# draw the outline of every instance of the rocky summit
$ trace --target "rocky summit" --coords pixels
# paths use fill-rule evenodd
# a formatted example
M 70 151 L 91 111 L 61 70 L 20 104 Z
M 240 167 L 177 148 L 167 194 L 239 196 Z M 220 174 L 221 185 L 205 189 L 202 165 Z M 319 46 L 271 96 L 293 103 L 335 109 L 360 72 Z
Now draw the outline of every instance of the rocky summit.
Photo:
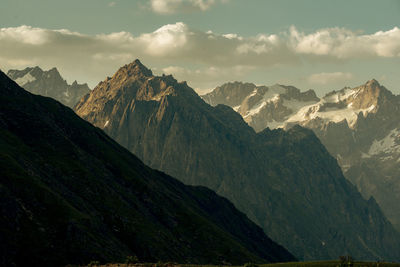
M 29 67 L 22 70 L 9 70 L 7 74 L 13 80 L 20 86 L 26 90 L 34 94 L 51 97 L 59 101 L 63 104 L 71 108 L 86 94 L 90 92 L 90 90 L 87 84 L 78 84 L 76 80 L 70 85 L 63 79 L 57 69 L 53 68 L 47 71 L 43 71 L 41 68 L 36 66 L 37 67 Z
M 107 136 L 104 132 L 81 119 L 70 109 L 50 98 L 34 95 L 22 89 L 0 71 L 0 266 L 47 266 L 86 265 L 94 260 L 102 263 L 123 262 L 130 256 L 135 256 L 142 262 L 173 262 L 199 264 L 242 264 L 246 262 L 271 262 L 294 261 L 294 257 L 285 249 L 268 238 L 261 229 L 235 208 L 232 203 L 204 187 L 187 186 L 166 174 L 147 167 L 136 157 Z
M 281 129 L 273 130 L 266 129 L 258 133 L 248 126 L 241 116 L 226 105 L 209 106 L 184 82 L 178 82 L 171 76 L 156 76 L 137 60 L 122 67 L 111 77 L 104 80 L 78 103 L 75 109 L 77 114 L 101 129 L 152 167 L 172 175 L 187 184 L 207 186 L 230 200 L 251 219 L 261 226 L 270 237 L 286 247 L 298 258 L 307 260 L 330 259 L 349 254 L 358 259 L 373 259 L 400 260 L 400 236 L 383 214 L 372 196 L 367 202 L 343 174 L 336 160 L 332 157 L 312 131 L 298 126 L 285 131 Z M 301 93 L 290 87 L 276 86 L 272 88 L 262 88 L 268 96 L 276 97 L 275 91 L 290 91 L 289 95 L 280 99 L 284 105 L 287 101 L 300 102 L 319 102 L 314 92 Z M 238 89 L 231 105 L 241 104 Z M 254 88 L 248 84 L 247 93 L 254 94 Z M 248 100 L 248 106 L 242 110 L 248 110 L 253 100 Z
M 270 125 L 275 126 L 281 124 L 291 115 L 304 106 L 309 104 L 318 102 L 320 100 L 312 89 L 304 93 L 292 86 L 286 86 L 277 84 L 272 86 L 257 86 L 251 83 L 231 82 L 218 87 L 211 92 L 201 97 L 212 106 L 223 104 L 231 107 L 240 114 L 249 125 L 257 131 L 261 131 Z
M 320 99 L 316 98 L 312 90 L 301 93 L 299 89 L 295 89 L 298 95 L 314 95 L 308 98 L 292 97 L 288 86 L 279 86 L 280 90 L 276 90 L 277 86 L 268 87 L 270 90 L 260 90 L 265 87 L 238 82 L 222 85 L 203 97 L 210 104 L 225 104 L 230 106 L 241 114 L 248 124 L 258 131 L 267 127 L 272 128 L 289 128 L 297 124 L 312 129 L 331 153 L 338 161 L 347 178 L 354 183 L 366 199 L 374 197 L 392 223 L 400 230 L 400 211 L 398 207 L 400 202 L 400 117 L 400 95 L 394 95 L 377 81 L 373 79 L 355 88 L 346 87 L 340 90 L 330 92 Z M 251 102 L 257 95 L 259 95 L 256 101 Z M 229 101 L 236 98 L 235 102 Z

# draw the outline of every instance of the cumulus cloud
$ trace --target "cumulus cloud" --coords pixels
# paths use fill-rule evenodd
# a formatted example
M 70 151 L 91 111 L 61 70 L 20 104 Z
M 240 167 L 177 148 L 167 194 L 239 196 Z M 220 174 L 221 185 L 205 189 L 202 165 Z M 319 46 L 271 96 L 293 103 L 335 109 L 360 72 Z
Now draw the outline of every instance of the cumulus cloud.
M 289 34 L 292 46 L 297 53 L 308 55 L 327 56 L 340 59 L 367 57 L 400 57 L 400 29 L 397 27 L 387 31 L 380 31 L 373 34 L 365 35 L 341 28 L 334 28 L 322 29 L 310 34 L 306 34 L 298 31 L 296 28 L 292 27 Z
M 27 26 L 7 28 L 0 28 L 0 68 L 5 69 L 10 68 L 25 67 L 27 63 L 31 65 L 39 65 L 45 68 L 56 66 L 60 68 L 71 77 L 77 77 L 90 82 L 101 80 L 122 65 L 138 57 L 147 65 L 162 68 L 169 66 L 198 66 L 200 74 L 193 70 L 186 73 L 181 71 L 180 78 L 190 81 L 191 78 L 200 80 L 201 75 L 204 75 L 204 84 L 213 79 L 211 73 L 217 73 L 228 78 L 239 76 L 239 70 L 301 64 L 307 62 L 338 60 L 343 61 L 362 58 L 400 58 L 400 29 L 396 27 L 387 31 L 382 31 L 371 34 L 362 34 L 339 28 L 322 29 L 311 33 L 302 32 L 293 27 L 286 32 L 271 34 L 259 34 L 255 36 L 243 37 L 236 33 L 229 33 L 221 34 L 210 31 L 205 32 L 194 29 L 181 22 L 176 23 L 165 25 L 154 31 L 135 36 L 128 32 L 121 32 L 108 34 L 88 35 L 63 29 L 59 30 L 52 30 Z M 318 75 L 309 81 L 317 82 Z M 321 78 L 329 79 L 326 73 Z
M 151 0 L 150 4 L 153 11 L 160 14 L 172 14 L 177 13 L 199 11 L 203 11 L 208 10 L 212 6 L 218 2 L 224 3 L 228 2 L 225 0 L 221 0 L 223 1 L 217 0 Z
M 308 77 L 308 82 L 312 84 L 321 85 L 340 83 L 346 82 L 351 80 L 355 77 L 352 73 L 334 72 L 328 73 L 322 72 L 324 73 L 319 73 L 313 74 Z

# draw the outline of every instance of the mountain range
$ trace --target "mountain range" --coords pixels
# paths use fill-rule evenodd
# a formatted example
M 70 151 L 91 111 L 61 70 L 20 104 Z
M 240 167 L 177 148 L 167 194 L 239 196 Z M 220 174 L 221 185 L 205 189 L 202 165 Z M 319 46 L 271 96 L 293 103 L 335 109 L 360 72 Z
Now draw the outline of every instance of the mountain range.
M 204 100 L 212 105 L 223 104 L 230 106 L 242 115 L 245 121 L 257 131 L 267 128 L 289 128 L 296 124 L 312 129 L 329 151 L 338 161 L 347 178 L 356 186 L 366 199 L 374 197 L 392 223 L 400 230 L 400 117 L 400 95 L 394 95 L 390 91 L 373 79 L 362 85 L 352 88 L 346 87 L 340 90 L 330 92 L 320 99 L 313 90 L 302 92 L 295 87 L 279 85 L 269 86 L 259 86 L 249 83 L 234 82 L 225 84 L 216 88 L 211 92 L 203 96 Z
M 68 264 L 87 264 L 91 261 L 110 262 L 122 262 L 129 256 L 136 256 L 143 262 L 172 261 L 181 263 L 208 264 L 242 264 L 250 261 L 259 263 L 296 260 L 289 252 L 266 236 L 262 230 L 234 207 L 231 202 L 204 187 L 187 186 L 162 172 L 147 167 L 135 156 L 107 136 L 104 132 L 81 119 L 69 108 L 50 98 L 34 95 L 24 90 L 0 71 L 0 262 L 0 266 L 64 266 Z
M 119 68 L 114 75 L 101 82 L 75 106 L 76 114 L 103 130 L 111 137 L 136 155 L 151 167 L 166 172 L 187 184 L 206 186 L 232 201 L 238 208 L 264 229 L 268 236 L 284 246 L 299 259 L 310 260 L 336 258 L 340 255 L 349 254 L 358 259 L 373 259 L 400 260 L 400 236 L 383 214 L 372 196 L 366 201 L 355 187 L 344 177 L 336 159 L 328 152 L 312 131 L 296 125 L 288 130 L 278 129 L 274 130 L 266 129 L 257 133 L 243 120 L 242 116 L 226 105 L 211 106 L 203 101 L 186 82 L 178 82 L 170 75 L 156 76 L 138 60 Z M 290 87 L 293 101 L 319 101 L 312 91 L 301 93 Z M 253 102 L 249 101 L 246 107 L 237 107 L 237 100 L 231 103 L 236 110 L 249 110 Z M 282 91 L 286 87 L 276 86 L 273 90 Z M 276 120 L 286 115 L 276 114 Z M 254 89 L 248 88 L 248 92 L 253 95 Z
M 29 67 L 22 70 L 8 70 L 7 75 L 26 90 L 34 94 L 51 97 L 59 101 L 63 104 L 71 108 L 86 94 L 90 91 L 90 90 L 87 84 L 78 84 L 76 80 L 70 85 L 62 78 L 57 68 L 53 68 L 47 71 L 43 71 L 40 67 L 36 66 L 37 67 Z

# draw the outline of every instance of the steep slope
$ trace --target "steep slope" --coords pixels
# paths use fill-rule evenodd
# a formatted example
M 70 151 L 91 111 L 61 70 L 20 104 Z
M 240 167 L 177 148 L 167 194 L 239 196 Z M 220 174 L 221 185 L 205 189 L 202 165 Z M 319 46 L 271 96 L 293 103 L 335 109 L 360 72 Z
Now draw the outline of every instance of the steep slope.
M 253 98 L 254 93 L 249 92 L 247 84 L 239 83 L 229 83 L 221 86 L 203 97 L 208 102 L 214 104 L 224 103 L 230 106 L 240 113 L 249 124 L 256 130 L 281 127 L 289 128 L 293 125 L 298 124 L 313 130 L 332 155 L 336 157 L 346 176 L 355 184 L 366 199 L 374 196 L 386 215 L 400 231 L 400 211 L 398 207 L 400 200 L 400 138 L 399 134 L 400 128 L 400 96 L 395 96 L 375 80 L 370 80 L 366 84 L 353 88 L 344 88 L 338 91 L 333 91 L 311 104 L 303 101 L 299 106 L 288 102 L 286 113 L 274 121 L 270 114 L 282 114 L 282 107 L 278 105 L 269 105 L 270 109 L 259 109 L 258 113 L 254 112 L 248 116 L 241 111 L 246 108 L 246 99 Z M 241 96 L 233 103 L 226 100 L 237 95 Z M 278 97 L 282 98 L 286 96 L 286 92 L 282 92 Z M 256 103 L 249 108 L 256 110 Z M 262 87 L 257 87 L 257 95 Z
M 347 177 L 357 186 L 366 199 L 374 195 L 386 215 L 400 231 L 400 212 L 398 206 L 400 202 L 400 117 L 400 96 L 395 96 L 375 80 L 371 80 L 365 84 L 349 90 L 352 95 L 342 100 L 349 108 L 357 110 L 350 116 L 342 116 L 342 121 L 322 119 L 313 119 L 300 122 L 304 126 L 313 129 L 328 149 L 338 160 Z
M 70 85 L 63 79 L 57 69 L 53 68 L 47 71 L 43 71 L 41 68 L 37 66 L 33 68 L 30 67 L 23 70 L 9 70 L 7 74 L 9 77 L 26 90 L 34 94 L 51 97 L 59 101 L 63 104 L 72 108 L 82 97 L 90 91 L 90 90 L 87 84 L 79 84 L 75 81 Z
M 75 107 L 77 114 L 102 129 L 121 144 L 133 152 L 147 164 L 174 176 L 187 184 L 207 186 L 229 199 L 253 220 L 263 227 L 264 231 L 301 259 L 321 259 L 336 258 L 340 255 L 350 254 L 359 259 L 390 259 L 395 260 L 400 258 L 400 236 L 383 215 L 373 198 L 366 202 L 355 188 L 344 178 L 338 165 L 311 131 L 297 126 L 286 132 L 282 130 L 264 131 L 258 134 L 244 122 L 240 115 L 224 104 L 213 107 L 207 104 L 184 82 L 179 83 L 171 76 L 154 77 L 152 72 L 137 60 L 122 67 L 111 77 L 102 82 Z
M 0 71 L 0 266 L 64 266 L 69 263 L 86 264 L 92 260 L 107 262 L 124 261 L 127 255 L 137 255 L 141 261 L 172 261 L 184 263 L 219 264 L 226 263 L 241 264 L 248 262 L 290 261 L 295 259 L 289 252 L 269 239 L 262 230 L 241 213 L 226 199 L 203 187 L 187 186 L 163 173 L 151 169 L 101 131 L 78 117 L 73 111 L 50 98 L 32 95 L 21 88 Z
M 302 107 L 316 103 L 321 100 L 316 96 L 314 91 L 310 90 L 306 92 L 301 92 L 296 87 L 280 85 L 266 86 L 257 86 L 251 83 L 232 82 L 234 83 L 227 83 L 214 89 L 215 90 L 201 97 L 208 103 L 214 106 L 220 104 L 228 105 L 241 114 L 245 121 L 258 132 L 266 128 L 267 126 L 275 128 L 280 125 L 291 115 L 297 113 Z

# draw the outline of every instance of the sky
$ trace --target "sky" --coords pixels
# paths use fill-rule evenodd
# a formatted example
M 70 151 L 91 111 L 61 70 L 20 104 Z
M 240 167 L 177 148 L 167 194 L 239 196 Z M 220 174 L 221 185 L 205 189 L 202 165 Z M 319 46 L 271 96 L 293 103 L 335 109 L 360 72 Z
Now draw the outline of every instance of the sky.
M 38 65 L 44 69 L 56 67 L 67 81 L 87 82 L 92 89 L 99 82 L 112 75 L 122 66 L 138 58 L 156 74 L 171 74 L 180 81 L 186 80 L 200 95 L 228 81 L 243 81 L 263 85 L 282 84 L 295 86 L 303 90 L 313 89 L 321 96 L 331 90 L 357 86 L 373 78 L 396 94 L 400 94 L 400 0 L 328 0 L 131 0 L 0 0 L 0 69 L 4 71 Z

